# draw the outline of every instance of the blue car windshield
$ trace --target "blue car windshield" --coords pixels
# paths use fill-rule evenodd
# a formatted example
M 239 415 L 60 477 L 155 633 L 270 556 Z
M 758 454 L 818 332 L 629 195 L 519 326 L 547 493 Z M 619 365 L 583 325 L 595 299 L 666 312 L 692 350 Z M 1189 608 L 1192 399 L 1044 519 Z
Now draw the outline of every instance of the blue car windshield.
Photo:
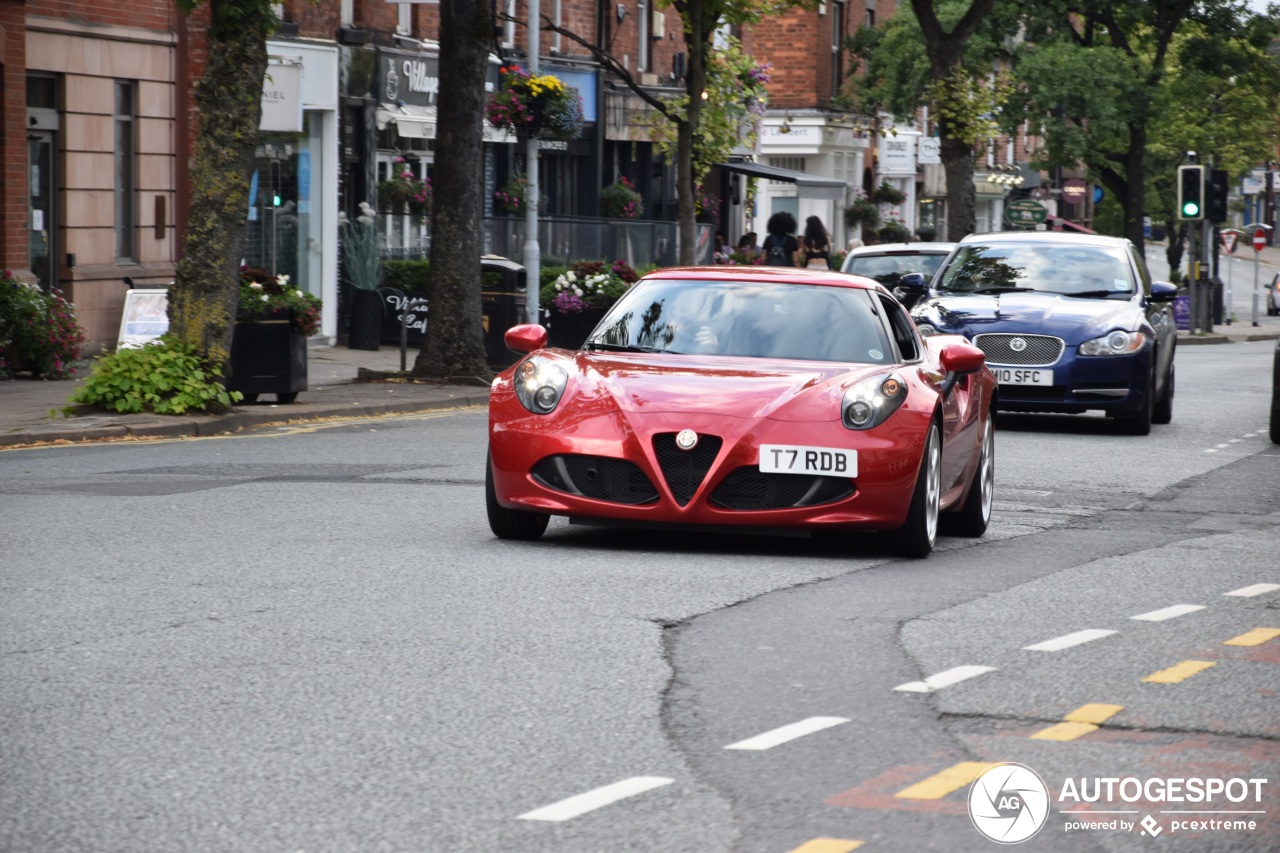
M 685 280 L 651 280 L 638 283 L 615 304 L 585 344 L 586 349 L 704 354 L 708 355 L 863 363 L 893 363 L 893 351 L 866 291 L 854 288 L 762 282 Z
M 987 294 L 1027 291 L 1053 293 L 1082 298 L 1129 297 L 1136 291 L 1130 267 L 1122 250 L 1103 246 L 1011 243 L 963 245 L 943 271 L 937 289 L 941 292 Z

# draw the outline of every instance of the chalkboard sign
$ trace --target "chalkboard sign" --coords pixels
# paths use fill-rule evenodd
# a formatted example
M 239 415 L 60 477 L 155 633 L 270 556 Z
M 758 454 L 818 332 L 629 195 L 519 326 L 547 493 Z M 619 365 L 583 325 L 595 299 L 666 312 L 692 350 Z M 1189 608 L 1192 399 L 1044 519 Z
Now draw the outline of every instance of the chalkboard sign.
M 422 295 L 411 293 L 407 294 L 395 288 L 378 288 L 384 299 L 383 321 L 381 339 L 383 343 L 400 344 L 403 324 L 407 333 L 406 341 L 409 345 L 420 346 L 426 334 L 428 318 L 428 300 Z

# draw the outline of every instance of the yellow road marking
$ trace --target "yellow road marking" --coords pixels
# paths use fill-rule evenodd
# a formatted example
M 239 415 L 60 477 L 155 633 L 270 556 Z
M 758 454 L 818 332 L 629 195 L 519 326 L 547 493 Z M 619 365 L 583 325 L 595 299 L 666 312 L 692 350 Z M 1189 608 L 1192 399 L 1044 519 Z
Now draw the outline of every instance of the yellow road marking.
M 1224 642 L 1223 645 L 1240 646 L 1255 646 L 1260 645 L 1280 636 L 1280 629 L 1270 628 L 1257 628 Z
M 788 853 L 848 853 L 862 846 L 864 842 L 860 840 L 852 840 L 828 838 L 818 838 L 809 841 L 794 849 Z
M 1037 732 L 1030 737 L 1034 739 L 1060 741 L 1071 741 L 1097 730 L 1099 726 L 1090 723 L 1078 722 L 1063 722 Z
M 1214 666 L 1216 662 L 1206 661 L 1188 660 L 1152 674 L 1142 679 L 1143 682 L 1170 684 L 1179 683 L 1196 674 Z
M 1124 706 L 1096 703 L 1091 703 L 1074 710 L 1065 716 L 1063 722 L 1037 732 L 1030 737 L 1034 739 L 1061 741 L 1071 741 L 1097 730 L 1099 725 L 1122 710 Z
M 1101 724 L 1111 717 L 1123 710 L 1125 706 L 1097 703 L 1089 703 L 1066 715 L 1063 720 L 1070 722 Z
M 973 782 L 983 771 L 992 766 L 992 762 L 961 762 L 926 779 L 912 785 L 896 794 L 896 798 L 913 799 L 939 799 Z

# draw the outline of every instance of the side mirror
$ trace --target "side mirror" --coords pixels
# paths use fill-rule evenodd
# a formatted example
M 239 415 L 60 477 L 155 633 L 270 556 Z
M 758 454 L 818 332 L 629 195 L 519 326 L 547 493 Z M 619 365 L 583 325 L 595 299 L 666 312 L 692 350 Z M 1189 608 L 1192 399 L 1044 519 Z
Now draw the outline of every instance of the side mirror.
M 1178 288 L 1174 285 L 1168 282 L 1160 281 L 1153 281 L 1150 301 L 1154 303 L 1169 303 L 1175 301 L 1178 295 Z
M 901 276 L 896 286 L 911 294 L 917 295 L 923 295 L 927 289 L 923 273 L 906 273 Z
M 536 324 L 522 324 L 509 328 L 504 335 L 504 342 L 508 349 L 517 353 L 527 353 L 542 349 L 546 346 L 548 335 L 546 328 Z
M 985 355 L 982 350 L 969 344 L 958 343 L 945 346 L 940 352 L 939 359 L 945 375 L 939 389 L 944 397 L 948 395 L 961 376 L 981 371 L 985 365 Z

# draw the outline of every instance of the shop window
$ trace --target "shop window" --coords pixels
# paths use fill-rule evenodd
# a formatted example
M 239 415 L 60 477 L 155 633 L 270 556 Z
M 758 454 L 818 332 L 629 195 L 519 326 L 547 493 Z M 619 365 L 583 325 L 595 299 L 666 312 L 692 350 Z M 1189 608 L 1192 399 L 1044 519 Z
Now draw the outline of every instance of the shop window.
M 137 258 L 136 246 L 136 84 L 132 81 L 116 81 L 114 88 L 114 198 L 116 258 L 118 262 L 128 262 Z

